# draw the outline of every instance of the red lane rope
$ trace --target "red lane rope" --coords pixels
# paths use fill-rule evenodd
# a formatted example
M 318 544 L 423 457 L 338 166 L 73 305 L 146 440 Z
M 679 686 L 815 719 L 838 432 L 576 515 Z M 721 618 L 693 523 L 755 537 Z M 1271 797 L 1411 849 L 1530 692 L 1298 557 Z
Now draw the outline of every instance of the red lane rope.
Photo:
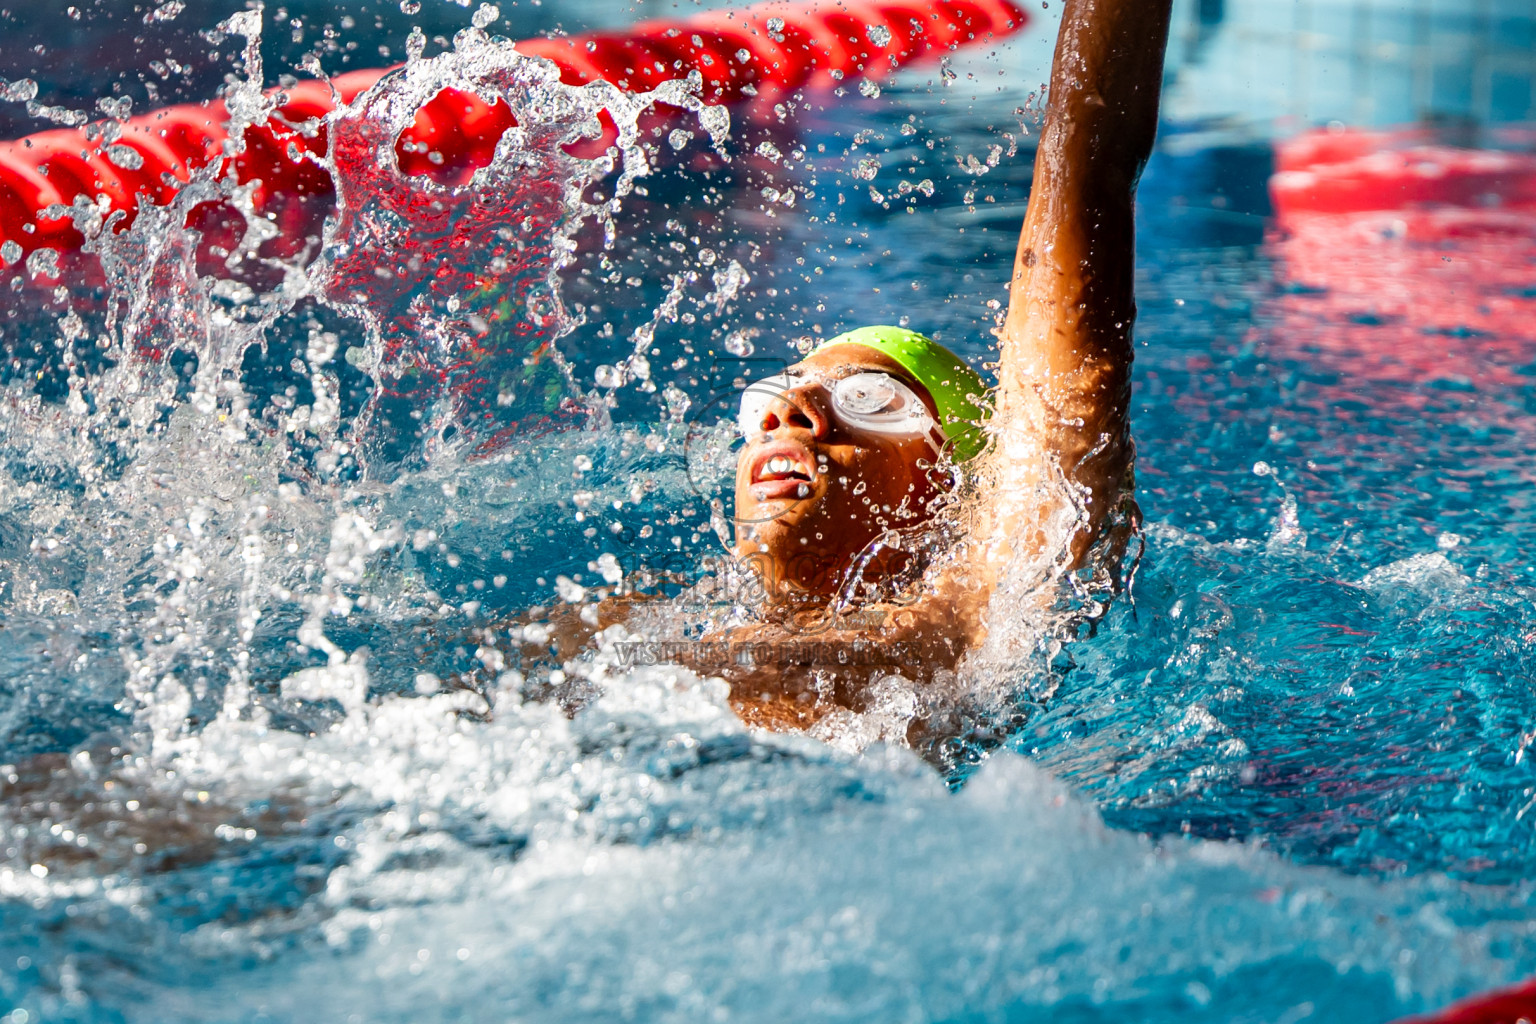
M 1282 218 L 1305 213 L 1335 214 L 1445 206 L 1487 211 L 1536 208 L 1536 155 L 1526 152 L 1456 147 L 1438 143 L 1429 129 L 1407 129 L 1387 132 L 1349 131 L 1314 131 L 1276 144 L 1276 171 L 1269 184 L 1275 212 Z M 1530 140 L 1506 133 L 1508 142 L 1529 144 Z
M 1420 127 L 1382 131 L 1316 131 L 1275 143 L 1276 170 L 1269 184 L 1276 221 L 1265 248 L 1273 255 L 1276 280 L 1285 285 L 1265 315 L 1281 325 L 1264 334 L 1277 353 L 1320 369 L 1340 381 L 1391 383 L 1409 403 L 1421 401 L 1465 359 L 1476 362 L 1480 381 L 1515 390 L 1529 382 L 1519 374 L 1536 350 L 1536 295 L 1530 291 L 1530 269 L 1536 254 L 1536 134 L 1524 128 L 1489 132 L 1494 149 L 1449 146 L 1440 128 Z M 1350 387 L 1336 388 L 1341 402 Z
M 844 0 L 821 7 L 776 0 L 741 10 L 713 11 L 688 19 L 641 22 L 625 32 L 599 32 L 561 39 L 536 39 L 515 44 L 520 52 L 554 61 L 566 83 L 575 85 L 602 79 L 629 90 L 645 91 L 695 70 L 703 77 L 705 101 L 723 103 L 764 91 L 833 86 L 841 79 L 886 74 L 905 63 L 1018 30 L 1028 15 L 1011 0 Z M 197 169 L 223 157 L 229 137 L 223 101 L 161 109 L 126 121 L 114 143 L 103 143 L 100 129 L 56 129 L 0 144 L 0 244 L 13 241 L 25 253 L 41 248 L 76 249 L 84 242 L 67 215 L 48 216 L 50 206 L 70 206 L 77 197 L 104 198 L 111 210 L 126 212 L 125 228 L 143 201 L 164 205 Z M 323 120 L 339 101 L 346 104 L 392 69 L 368 69 L 281 90 L 275 116 L 245 130 L 243 151 L 232 160 L 239 183 L 260 182 L 252 197 L 259 210 L 274 194 L 330 194 L 334 185 L 319 160 L 327 149 Z M 397 147 L 401 169 L 409 175 L 488 163 L 499 138 L 514 122 L 505 103 L 489 104 L 471 93 L 445 89 L 424 105 Z
M 1529 982 L 1521 986 L 1476 996 L 1454 1004 L 1439 1013 L 1400 1020 L 1395 1024 L 1515 1024 L 1536 1021 L 1536 982 Z

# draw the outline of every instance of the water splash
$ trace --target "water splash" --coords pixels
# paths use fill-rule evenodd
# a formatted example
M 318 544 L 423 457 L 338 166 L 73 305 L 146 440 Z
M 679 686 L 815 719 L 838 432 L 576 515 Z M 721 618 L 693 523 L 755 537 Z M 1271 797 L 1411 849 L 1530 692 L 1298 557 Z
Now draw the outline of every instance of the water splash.
M 594 222 L 612 245 L 620 203 L 651 166 L 640 142 L 641 119 L 660 103 L 694 112 L 718 148 L 723 144 L 729 121 L 722 107 L 705 107 L 688 79 L 663 83 L 654 92 L 633 95 L 601 81 L 577 88 L 562 84 L 554 64 L 521 56 L 509 43 L 492 41 L 476 28 L 460 34 L 453 52 L 413 61 L 340 112 L 331 125 L 332 162 L 337 185 L 338 217 L 327 230 L 325 251 L 312 272 L 318 291 L 336 308 L 365 322 L 371 347 L 365 358 L 382 391 L 426 411 L 421 429 L 429 462 L 450 439 L 470 448 L 488 439 L 481 423 L 509 405 L 534 416 L 570 415 L 589 399 L 556 345 L 581 322 L 561 301 L 559 274 L 574 258 L 577 231 Z M 491 163 L 461 182 L 445 183 L 401 171 L 395 145 L 422 107 L 444 88 L 471 93 L 491 106 L 507 106 L 516 125 L 503 134 Z M 375 397 L 359 421 L 363 434 L 378 414 L 380 399 Z M 649 339 L 639 338 L 636 359 Z
M 117 631 L 121 676 L 104 667 L 96 680 L 135 719 L 137 742 L 167 757 L 189 751 L 201 726 L 213 718 L 268 717 L 255 689 L 271 689 L 273 664 L 253 672 L 252 647 L 288 634 L 301 658 L 319 654 L 330 672 L 350 676 L 338 689 L 301 675 L 277 694 L 312 706 L 335 698 L 349 714 L 370 690 L 365 662 L 328 637 L 330 625 L 378 612 L 393 600 L 411 607 L 410 587 L 371 578 L 379 562 L 397 558 L 404 535 L 381 503 L 382 485 L 406 472 L 493 451 L 509 436 L 584 415 L 588 395 L 575 383 L 556 343 L 581 322 L 560 300 L 561 275 L 591 224 L 611 244 L 621 201 L 651 168 L 639 135 L 641 122 L 658 104 L 693 113 L 718 147 L 727 138 L 727 113 L 699 103 L 697 83 L 679 79 L 637 97 L 603 83 L 566 87 L 553 66 L 467 28 L 449 53 L 411 62 L 329 118 L 329 169 L 337 185 L 338 208 L 319 248 L 273 245 L 277 231 L 231 174 L 245 127 L 267 119 L 278 100 L 263 89 L 260 6 L 221 22 L 214 35 L 243 38 L 243 57 L 224 97 L 232 121 L 224 158 L 198 170 L 164 207 L 145 203 L 130 228 L 83 198 L 69 212 L 87 240 L 84 257 L 61 269 L 48 249 L 34 253 L 28 268 L 42 281 L 72 273 L 99 274 L 106 300 L 94 305 L 67 302 L 58 322 L 62 401 L 51 400 L 13 381 L 0 408 L 13 521 L 28 536 L 23 557 L 7 561 L 11 596 L 38 613 L 69 608 L 84 631 L 102 626 Z M 446 88 L 508 107 L 515 120 L 487 164 L 459 182 L 406 174 L 397 159 L 396 143 L 422 107 Z M 244 371 L 250 357 L 275 345 L 289 348 L 301 396 L 252 390 Z M 362 344 L 346 347 L 347 366 L 368 373 L 371 396 L 350 411 L 337 364 L 346 328 L 338 313 L 364 325 Z M 415 431 L 395 429 L 386 416 L 403 406 L 422 418 Z M 37 485 L 45 479 L 63 488 L 50 496 Z

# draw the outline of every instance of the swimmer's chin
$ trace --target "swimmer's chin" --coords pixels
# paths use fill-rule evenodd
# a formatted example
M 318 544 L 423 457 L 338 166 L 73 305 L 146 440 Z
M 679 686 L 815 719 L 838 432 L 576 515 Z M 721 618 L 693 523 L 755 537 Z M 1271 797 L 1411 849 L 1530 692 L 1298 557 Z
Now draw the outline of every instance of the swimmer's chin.
M 747 505 L 738 502 L 738 553 L 755 552 L 777 558 L 791 557 L 804 551 L 808 527 L 807 517 L 812 501 L 786 499 L 757 502 Z

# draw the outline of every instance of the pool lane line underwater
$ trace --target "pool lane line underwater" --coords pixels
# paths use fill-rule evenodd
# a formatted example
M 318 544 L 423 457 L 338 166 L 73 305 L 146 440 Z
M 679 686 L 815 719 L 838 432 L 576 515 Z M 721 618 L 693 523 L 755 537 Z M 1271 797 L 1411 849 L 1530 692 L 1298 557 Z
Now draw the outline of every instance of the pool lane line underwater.
M 520 53 L 553 61 L 566 85 L 579 85 L 600 79 L 632 91 L 650 91 L 662 82 L 699 72 L 704 102 L 721 104 L 756 96 L 770 99 L 806 87 L 826 89 L 859 76 L 882 76 L 906 64 L 1017 32 L 1029 21 L 1026 12 L 1010 0 L 841 0 L 836 4 L 775 2 L 734 10 L 718 10 L 683 19 L 643 21 L 624 32 L 595 32 L 562 39 L 534 39 L 513 44 Z M 226 159 L 238 184 L 261 181 L 252 198 L 259 212 L 278 195 L 330 195 L 335 189 L 325 165 L 327 116 L 370 88 L 397 67 L 361 70 L 265 93 L 280 104 L 263 120 L 244 128 L 238 146 L 228 147 L 230 113 L 223 100 L 170 107 L 123 121 L 119 131 L 103 133 L 99 125 L 50 130 L 0 144 L 0 245 L 9 250 L 8 263 L 37 249 L 75 250 L 85 242 L 66 210 L 81 197 L 107 203 L 103 214 L 124 213 L 113 230 L 127 230 L 142 201 L 164 205 L 198 168 Z M 490 103 L 470 92 L 445 89 L 420 109 L 414 125 L 397 140 L 396 155 L 403 173 L 418 174 L 489 163 L 498 139 L 515 123 L 505 102 Z M 594 140 L 594 153 L 602 153 L 608 139 Z

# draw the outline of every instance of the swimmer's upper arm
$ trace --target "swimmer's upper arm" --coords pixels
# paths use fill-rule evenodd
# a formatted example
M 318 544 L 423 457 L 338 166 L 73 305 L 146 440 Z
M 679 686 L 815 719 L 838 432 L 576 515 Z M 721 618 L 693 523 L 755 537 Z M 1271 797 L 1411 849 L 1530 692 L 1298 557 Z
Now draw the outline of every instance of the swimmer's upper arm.
M 1133 452 L 1128 429 L 1134 300 L 1134 193 L 1154 139 L 1171 0 L 1067 0 L 1053 65 L 1047 118 L 1035 162 L 1032 191 L 1014 265 L 1008 314 L 1001 331 L 1000 380 L 994 426 L 998 440 L 988 470 L 987 528 L 994 567 L 1020 546 L 1037 551 L 1047 542 L 1044 520 L 1066 500 L 1085 506 L 1086 520 L 1070 538 L 1077 561 L 1102 533 L 1114 510 L 1129 499 Z M 1044 509 L 1029 495 L 1049 493 Z

